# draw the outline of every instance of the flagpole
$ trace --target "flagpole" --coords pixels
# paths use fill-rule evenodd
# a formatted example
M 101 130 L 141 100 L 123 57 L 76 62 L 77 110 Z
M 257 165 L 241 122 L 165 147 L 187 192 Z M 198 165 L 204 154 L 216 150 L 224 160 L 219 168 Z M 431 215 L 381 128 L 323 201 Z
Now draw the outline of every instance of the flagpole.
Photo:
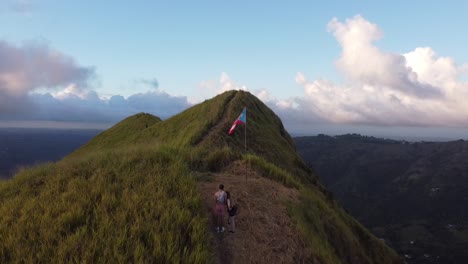
M 247 156 L 247 128 L 246 130 L 247 125 L 247 121 L 246 116 L 245 117 L 245 119 L 246 121 L 244 125 L 245 129 L 245 134 L 244 132 L 245 140 L 245 152 Z M 245 180 L 247 180 L 247 162 L 246 160 L 245 167 Z M 245 111 L 245 115 L 246 115 L 247 112 L 248 111 Z M 245 108 L 246 110 L 246 107 Z
M 245 134 L 244 132 L 245 136 L 245 151 L 247 154 L 247 138 L 246 140 L 247 136 L 246 138 L 247 132 L 246 128 L 247 126 L 247 122 L 245 125 Z

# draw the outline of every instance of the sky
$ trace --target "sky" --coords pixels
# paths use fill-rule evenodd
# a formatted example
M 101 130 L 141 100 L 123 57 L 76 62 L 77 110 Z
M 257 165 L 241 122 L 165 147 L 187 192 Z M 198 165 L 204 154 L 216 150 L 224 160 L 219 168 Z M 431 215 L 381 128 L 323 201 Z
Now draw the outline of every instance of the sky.
M 146 112 L 166 118 L 227 90 L 247 90 L 258 97 L 279 115 L 290 133 L 303 135 L 321 133 L 356 133 L 400 137 L 420 135 L 442 138 L 468 138 L 468 75 L 468 37 L 465 27 L 468 23 L 468 1 L 385 1 L 179 1 L 1 0 L 0 5 L 0 127 L 30 124 L 35 127 L 42 122 L 46 127 L 63 121 L 76 126 L 105 128 L 132 114 Z

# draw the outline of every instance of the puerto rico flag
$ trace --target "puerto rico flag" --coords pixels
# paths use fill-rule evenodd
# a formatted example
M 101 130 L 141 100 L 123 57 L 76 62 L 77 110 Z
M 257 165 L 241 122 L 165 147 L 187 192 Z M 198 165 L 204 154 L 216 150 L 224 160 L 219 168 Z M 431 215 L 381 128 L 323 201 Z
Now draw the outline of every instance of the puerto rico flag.
M 246 107 L 244 107 L 242 112 L 235 122 L 233 124 L 228 133 L 228 135 L 231 135 L 234 131 L 234 130 L 238 124 L 246 124 Z

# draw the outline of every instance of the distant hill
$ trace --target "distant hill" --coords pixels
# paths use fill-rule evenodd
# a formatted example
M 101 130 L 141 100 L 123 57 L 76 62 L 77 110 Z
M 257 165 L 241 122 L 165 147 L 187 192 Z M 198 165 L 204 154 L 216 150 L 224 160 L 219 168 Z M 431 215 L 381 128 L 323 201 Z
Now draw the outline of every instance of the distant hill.
M 319 174 L 324 185 L 332 191 L 339 202 L 355 217 L 378 236 L 390 241 L 392 246 L 402 254 L 406 254 L 408 263 L 465 263 L 468 258 L 468 197 L 468 142 L 463 140 L 448 142 L 417 142 L 413 143 L 375 138 L 353 134 L 333 137 L 324 135 L 295 138 L 298 151 L 306 162 Z
M 139 114 L 128 118 L 98 136 L 58 163 L 41 165 L 19 172 L 12 180 L 0 182 L 0 262 L 24 261 L 29 262 L 76 262 L 225 263 L 271 263 L 275 262 L 300 263 L 402 263 L 401 258 L 383 242 L 371 234 L 341 208 L 297 154 L 293 141 L 274 112 L 248 92 L 230 91 L 208 100 L 164 121 L 148 114 Z M 213 233 L 210 224 L 210 210 L 216 185 L 223 180 L 233 192 L 239 207 L 238 230 L 235 235 Z M 247 109 L 247 125 L 248 151 L 244 149 L 244 130 L 240 127 L 232 137 L 227 132 L 245 105 Z

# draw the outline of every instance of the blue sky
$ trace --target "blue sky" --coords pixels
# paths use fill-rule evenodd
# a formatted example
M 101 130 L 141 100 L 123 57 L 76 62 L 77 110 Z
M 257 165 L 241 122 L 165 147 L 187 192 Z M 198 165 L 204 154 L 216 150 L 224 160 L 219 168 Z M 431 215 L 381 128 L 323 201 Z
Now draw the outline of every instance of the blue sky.
M 227 89 L 248 89 L 280 114 L 289 129 L 306 134 L 310 129 L 304 123 L 312 125 L 318 123 L 354 125 L 395 126 L 431 126 L 468 127 L 468 117 L 461 113 L 465 109 L 461 102 L 452 102 L 468 93 L 466 70 L 468 37 L 464 28 L 468 23 L 468 4 L 464 1 L 451 1 L 449 5 L 436 1 L 222 1 L 103 1 L 7 0 L 0 3 L 0 39 L 9 55 L 14 53 L 23 58 L 21 64 L 32 69 L 15 76 L 34 75 L 39 64 L 30 61 L 48 62 L 43 65 L 56 65 L 52 54 L 59 53 L 61 57 L 59 67 L 65 67 L 68 73 L 57 76 L 56 72 L 43 73 L 48 81 L 31 76 L 20 82 L 9 73 L 21 70 L 4 70 L 4 82 L 11 87 L 0 87 L 0 95 L 22 104 L 33 104 L 45 114 L 18 113 L 11 107 L 0 107 L 0 119 L 7 120 L 29 119 L 34 120 L 112 122 L 125 115 L 144 110 L 165 117 Z M 381 76 L 385 72 L 399 74 L 403 71 L 408 80 L 389 80 L 390 76 Z M 152 105 L 145 109 L 138 99 L 152 97 L 160 106 Z M 397 98 L 406 111 L 395 112 L 390 98 Z M 367 63 L 387 66 L 375 71 L 363 68 L 368 60 L 373 60 Z M 68 116 L 50 112 L 61 111 L 61 107 L 74 108 L 72 115 Z M 112 96 L 116 96 L 113 102 L 126 107 L 109 109 L 108 105 Z M 85 119 L 92 111 L 102 111 L 94 121 Z M 437 80 L 428 76 L 440 71 L 444 77 Z M 452 64 L 442 68 L 442 60 L 449 57 Z M 431 94 L 442 95 L 438 100 L 421 96 Z M 13 84 L 22 89 L 23 93 L 13 92 Z M 178 107 L 161 109 L 171 104 L 174 99 Z M 35 56 L 21 56 L 30 53 L 31 49 L 38 51 Z M 362 43 L 357 50 L 350 50 L 354 43 Z M 357 59 L 348 52 L 365 55 Z M 442 114 L 423 114 L 428 111 L 436 111 Z M 352 35 L 356 31 L 363 30 L 363 35 Z M 376 106 L 388 102 L 389 106 L 380 108 Z M 385 98 L 373 99 L 383 93 Z M 416 48 L 430 48 L 418 52 Z M 422 62 L 432 66 L 422 67 Z M 44 98 L 48 92 L 52 98 Z M 56 107 L 48 109 L 52 102 Z

